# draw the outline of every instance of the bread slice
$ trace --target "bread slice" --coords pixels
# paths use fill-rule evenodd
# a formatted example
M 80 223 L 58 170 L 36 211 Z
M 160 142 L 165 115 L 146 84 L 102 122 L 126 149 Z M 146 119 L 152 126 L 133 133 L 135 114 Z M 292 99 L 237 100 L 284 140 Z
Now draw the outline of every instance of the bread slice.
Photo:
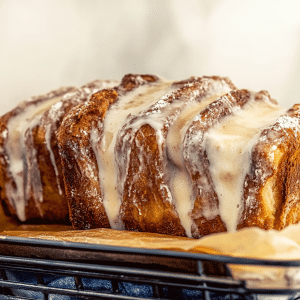
M 49 107 L 57 102 L 68 92 L 74 90 L 73 86 L 49 92 L 48 94 L 35 97 L 21 103 L 14 109 L 0 118 L 0 171 L 1 199 L 4 205 L 6 212 L 17 216 L 20 221 L 26 221 L 26 204 L 29 198 L 33 198 L 34 204 L 35 202 L 39 211 L 39 205 L 42 200 L 42 188 L 40 182 L 40 173 L 35 171 L 36 160 L 32 160 L 35 156 L 35 151 L 33 147 L 32 129 L 36 126 L 40 118 L 40 114 L 46 111 Z M 36 215 L 40 215 L 40 211 Z
M 299 188 L 296 171 L 299 167 L 297 156 L 299 150 L 297 146 L 298 142 L 299 119 L 296 107 L 287 112 L 282 108 L 264 91 L 255 93 L 244 90 L 237 90 L 223 96 L 198 115 L 187 131 L 184 144 L 184 156 L 188 171 L 193 180 L 193 189 L 195 197 L 194 207 L 192 211 L 193 226 L 192 231 L 194 237 L 200 237 L 210 233 L 224 231 L 231 231 L 248 226 L 256 226 L 266 229 L 281 229 L 289 224 L 300 221 L 299 209 L 296 204 L 299 198 L 295 191 Z M 289 222 L 282 222 L 285 218 L 289 209 Z M 193 155 L 196 150 L 198 155 Z
M 236 89 L 229 79 L 218 77 L 192 77 L 183 81 L 169 81 L 153 75 L 129 75 L 125 76 L 119 86 L 97 92 L 87 101 L 72 109 L 65 117 L 58 131 L 57 135 L 72 223 L 76 229 L 104 228 L 123 229 L 192 237 L 198 238 L 208 234 L 239 229 L 248 226 L 256 226 L 266 229 L 281 229 L 290 224 L 300 221 L 299 195 L 299 104 L 289 110 L 283 109 L 266 91 L 256 92 Z
M 169 130 L 180 116 L 197 113 L 199 102 L 203 102 L 202 106 L 215 99 L 216 95 L 221 95 L 231 90 L 234 86 L 228 79 L 216 77 L 192 78 L 182 81 L 168 81 L 153 75 L 133 75 L 129 74 L 124 77 L 119 87 L 94 94 L 88 102 L 75 108 L 65 118 L 58 132 L 58 141 L 64 170 L 66 191 L 70 205 L 71 220 L 74 227 L 80 229 L 103 227 L 163 233 L 177 235 L 188 235 L 177 207 L 176 202 L 173 198 L 170 183 L 173 164 L 168 163 L 168 145 L 174 145 L 174 140 L 166 141 L 167 135 Z M 177 138 L 175 133 L 172 138 Z
M 247 226 L 257 226 L 266 229 L 274 228 L 280 230 L 291 224 L 299 223 L 300 219 L 300 158 L 300 106 L 295 104 L 292 108 L 285 112 L 272 124 L 263 130 L 260 135 L 259 140 L 253 148 L 251 157 L 252 165 L 250 170 L 245 179 L 244 186 L 243 209 L 238 226 L 240 228 Z
M 21 222 L 41 222 L 45 223 L 54 222 L 68 222 L 68 206 L 64 191 L 60 162 L 55 135 L 54 133 L 60 124 L 64 115 L 71 107 L 87 100 L 88 96 L 107 85 L 107 81 L 96 80 L 77 89 L 73 87 L 59 89 L 42 96 L 34 97 L 22 103 L 12 111 L 1 117 L 0 122 L 1 129 L 0 146 L 1 152 L 0 156 L 1 198 L 7 213 L 16 216 Z M 108 86 L 113 86 L 110 82 Z
M 110 185 L 114 185 L 116 180 L 114 162 L 110 160 L 114 154 L 114 148 L 109 145 L 114 142 L 115 137 L 114 132 L 117 127 L 112 124 L 121 124 L 125 121 L 127 114 L 132 113 L 148 103 L 152 99 L 146 96 L 150 93 L 159 94 L 161 89 L 166 90 L 171 85 L 156 76 L 148 75 L 133 75 L 129 74 L 124 77 L 118 87 L 113 89 L 106 89 L 92 95 L 89 101 L 74 108 L 65 118 L 57 133 L 60 154 L 63 168 L 66 192 L 70 208 L 70 217 L 73 227 L 77 229 L 85 229 L 101 227 L 106 228 L 121 228 L 122 226 L 119 221 L 117 207 L 119 200 L 116 196 L 116 189 Z M 109 117 L 110 109 L 119 112 Z M 132 100 L 141 96 L 142 100 L 136 103 Z M 105 179 L 109 186 L 104 187 Z
M 118 186 L 122 201 L 120 208 L 120 217 L 126 229 L 131 230 L 152 232 L 176 235 L 184 235 L 191 236 L 191 220 L 189 216 L 192 200 L 191 180 L 187 177 L 181 151 L 184 132 L 189 121 L 200 111 L 219 96 L 226 93 L 236 87 L 226 78 L 214 77 L 193 77 L 187 80 L 173 83 L 170 92 L 147 109 L 135 116 L 131 116 L 118 134 L 116 160 L 119 172 Z

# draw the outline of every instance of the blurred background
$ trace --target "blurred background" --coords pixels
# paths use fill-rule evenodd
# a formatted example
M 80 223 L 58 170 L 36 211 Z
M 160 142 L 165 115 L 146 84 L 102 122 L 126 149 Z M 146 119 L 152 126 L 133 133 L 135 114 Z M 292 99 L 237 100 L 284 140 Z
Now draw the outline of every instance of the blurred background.
M 64 85 L 81 85 L 94 79 L 121 79 L 125 73 L 154 73 L 170 79 L 183 79 L 190 76 L 215 75 L 228 76 L 240 88 L 247 88 L 257 91 L 265 89 L 286 108 L 297 102 L 300 103 L 298 92 L 300 85 L 300 0 L 294 0 L 151 0 L 63 0 L 0 0 L 0 113 L 2 114 L 13 108 L 17 103 L 34 95 L 42 94 Z

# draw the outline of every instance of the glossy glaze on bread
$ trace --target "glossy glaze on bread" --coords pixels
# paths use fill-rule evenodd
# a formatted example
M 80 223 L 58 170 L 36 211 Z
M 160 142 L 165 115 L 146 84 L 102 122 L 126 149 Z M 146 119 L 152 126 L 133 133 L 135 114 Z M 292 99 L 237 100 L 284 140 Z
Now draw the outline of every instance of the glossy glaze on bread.
M 235 90 L 221 97 L 212 103 L 195 118 L 187 132 L 184 143 L 184 156 L 188 171 L 193 180 L 195 200 L 192 212 L 193 226 L 193 236 L 198 237 L 210 233 L 228 230 L 232 231 L 236 229 L 240 219 L 240 215 L 244 208 L 243 202 L 245 181 L 246 175 L 255 171 L 256 166 L 252 161 L 251 154 L 253 146 L 258 143 L 261 130 L 276 121 L 284 111 L 265 92 L 255 93 L 245 90 Z M 197 155 L 191 156 L 194 151 Z M 261 118 L 259 118 L 258 112 L 260 112 Z M 271 115 L 269 119 L 267 112 Z
M 66 219 L 69 213 L 73 227 L 77 229 L 108 228 L 165 234 L 198 238 L 208 234 L 254 226 L 266 229 L 281 229 L 300 220 L 299 190 L 300 186 L 299 132 L 300 108 L 298 104 L 289 110 L 283 109 L 266 91 L 256 92 L 237 89 L 229 79 L 215 76 L 193 77 L 180 81 L 170 81 L 154 75 L 139 75 L 127 74 L 118 86 L 116 81 L 95 81 L 77 89 L 72 88 L 62 89 L 21 105 L 1 118 L 0 147 L 1 199 L 9 213 L 18 216 L 21 221 L 36 220 L 43 222 L 59 222 Z M 13 138 L 17 130 L 22 138 Z
M 154 232 L 178 235 L 186 235 L 188 230 L 188 211 L 185 207 L 191 205 L 191 199 L 174 199 L 178 190 L 172 179 L 174 171 L 183 160 L 170 161 L 168 157 L 175 139 L 184 139 L 174 133 L 169 135 L 174 138 L 167 141 L 168 131 L 174 126 L 186 128 L 187 116 L 197 114 L 197 110 L 211 102 L 219 95 L 225 94 L 235 86 L 227 79 L 216 77 L 191 78 L 185 81 L 177 82 L 172 82 L 156 77 L 127 75 L 124 78 L 120 86 L 113 90 L 102 91 L 96 94 L 84 105 L 76 107 L 65 119 L 58 133 L 58 138 L 66 182 L 67 196 L 69 194 L 71 219 L 75 228 L 110 227 L 114 228 Z M 109 112 L 113 112 L 112 117 L 120 106 L 123 116 L 112 121 L 105 122 L 105 118 L 109 118 Z M 112 188 L 105 184 L 110 181 Z M 95 107 L 100 111 L 95 113 Z M 118 126 L 112 126 L 111 122 Z M 185 193 L 185 197 L 191 196 Z
M 216 77 L 191 78 L 187 81 L 172 83 L 171 88 L 166 95 L 159 99 L 151 106 L 135 116 L 129 116 L 122 129 L 119 130 L 116 147 L 116 157 L 121 159 L 116 160 L 119 173 L 118 183 L 119 192 L 122 196 L 119 215 L 124 225 L 125 229 L 132 230 L 157 232 L 161 233 L 191 236 L 191 219 L 189 215 L 193 200 L 191 185 L 183 160 L 182 151 L 182 142 L 189 123 L 198 112 L 219 96 L 231 90 L 234 86 L 228 79 Z
M 299 134 L 299 124 L 298 105 L 288 111 L 282 108 L 264 91 L 257 93 L 237 89 L 227 78 L 213 77 L 190 78 L 182 81 L 167 81 L 156 76 L 144 75 L 126 75 L 118 87 L 101 91 L 93 95 L 89 101 L 76 107 L 65 118 L 58 132 L 58 138 L 72 223 L 75 228 L 82 229 L 102 227 L 169 234 L 199 238 L 204 235 L 228 230 L 232 231 L 247 226 L 256 226 L 267 229 L 274 228 L 279 229 L 300 220 L 299 199 L 297 191 L 299 187 Z
M 0 150 L 1 198 L 7 213 L 16 216 L 21 222 L 38 222 L 42 223 L 55 222 L 68 222 L 68 205 L 65 195 L 61 167 L 56 138 L 54 133 L 59 126 L 64 115 L 74 106 L 87 100 L 90 95 L 102 88 L 115 86 L 117 82 L 96 80 L 77 89 L 73 87 L 59 89 L 42 96 L 34 97 L 22 103 L 12 111 L 2 116 L 0 120 L 1 127 Z

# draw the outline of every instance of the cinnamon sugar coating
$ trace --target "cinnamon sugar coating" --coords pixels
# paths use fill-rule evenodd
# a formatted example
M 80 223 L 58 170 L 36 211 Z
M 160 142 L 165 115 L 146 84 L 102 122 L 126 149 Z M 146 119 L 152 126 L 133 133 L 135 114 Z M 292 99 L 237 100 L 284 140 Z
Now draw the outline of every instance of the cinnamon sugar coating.
M 77 89 L 73 87 L 59 89 L 42 96 L 35 97 L 20 104 L 17 108 L 1 117 L 2 138 L 0 143 L 1 155 L 1 173 L 2 193 L 1 198 L 6 209 L 6 213 L 15 216 L 23 222 L 52 223 L 69 223 L 69 209 L 64 190 L 63 178 L 55 133 L 61 122 L 64 115 L 74 106 L 87 100 L 90 95 L 101 88 L 115 86 L 117 82 L 96 80 Z M 12 146 L 19 148 L 19 151 L 13 151 Z
M 64 87 L 57 90 L 49 92 L 48 94 L 34 97 L 21 103 L 14 109 L 1 117 L 0 122 L 0 174 L 1 196 L 1 200 L 6 214 L 17 216 L 17 210 L 16 206 L 12 200 L 10 200 L 8 196 L 7 185 L 9 185 L 14 189 L 18 189 L 14 178 L 10 170 L 11 160 L 9 151 L 6 146 L 10 133 L 8 129 L 8 124 L 12 119 L 17 118 L 30 106 L 41 105 L 54 98 L 61 97 L 65 94 L 74 90 L 74 87 Z M 25 213 L 29 219 L 35 220 L 40 218 L 44 213 L 39 202 L 34 197 L 30 186 L 30 182 L 27 181 L 29 186 L 27 189 L 28 191 L 26 202 L 25 199 L 25 181 L 22 193 L 22 199 L 19 201 L 24 201 Z M 33 130 L 27 130 L 24 137 L 24 150 L 27 154 L 32 155 L 33 147 Z M 47 204 L 44 206 L 45 211 L 49 211 L 51 216 L 53 210 L 57 210 L 57 208 Z M 67 208 L 65 204 L 62 208 L 63 219 L 66 220 Z M 26 176 L 23 170 L 21 176 Z M 15 145 L 15 147 L 21 147 L 21 145 Z M 24 161 L 25 166 L 29 164 Z M 57 217 L 61 219 L 61 216 Z
M 188 129 L 184 141 L 184 148 L 183 153 L 188 171 L 192 180 L 193 190 L 195 198 L 194 206 L 191 212 L 192 220 L 193 218 L 192 233 L 193 237 L 200 237 L 204 235 L 226 231 L 227 229 L 219 213 L 219 201 L 211 175 L 210 168 L 210 162 L 207 156 L 207 150 L 205 147 L 204 137 L 206 132 L 220 122 L 224 118 L 232 114 L 234 109 L 238 107 L 242 107 L 250 101 L 250 92 L 247 90 L 234 90 L 218 99 L 209 105 L 201 112 L 197 116 Z M 258 102 L 262 96 L 262 92 L 255 94 L 255 98 Z M 194 157 L 190 154 L 195 153 Z M 240 227 L 245 227 L 245 225 Z
M 244 209 L 238 228 L 253 226 L 257 226 L 264 229 L 282 229 L 290 224 L 294 224 L 300 222 L 300 198 L 299 189 L 300 185 L 299 181 L 300 169 L 299 151 L 300 133 L 299 105 L 295 105 L 277 120 L 274 124 L 263 130 L 260 136 L 259 141 L 252 150 L 252 166 L 251 171 L 247 176 L 245 180 L 244 199 Z
M 280 229 L 300 219 L 298 190 L 299 186 L 299 157 L 298 153 L 299 105 L 286 112 L 279 107 L 266 91 L 256 93 L 245 90 L 239 90 L 226 78 L 214 77 L 192 77 L 186 80 L 169 83 L 156 76 L 128 74 L 124 77 L 119 87 L 96 94 L 89 101 L 73 110 L 71 114 L 67 115 L 58 133 L 58 138 L 63 164 L 73 226 L 79 229 L 103 227 L 160 233 L 198 238 L 204 235 L 228 230 L 228 226 L 234 226 L 238 229 L 249 226 Z M 253 131 L 252 136 L 246 137 L 241 136 L 244 147 L 236 150 L 237 159 L 242 168 L 238 188 L 241 192 L 232 205 L 230 197 L 224 200 L 214 170 L 216 162 L 211 160 L 214 152 L 209 137 L 228 125 L 222 121 L 239 123 L 238 118 Z M 265 110 L 269 113 L 267 122 L 262 116 L 256 121 L 255 111 Z M 224 173 L 224 182 L 233 181 L 235 174 Z M 232 222 L 223 216 L 230 205 L 234 211 L 227 211 L 228 217 L 237 220 Z M 115 185 L 114 191 L 106 185 L 110 177 Z M 136 111 L 133 107 L 129 114 L 124 113 L 130 106 L 140 106 Z M 113 113 L 118 120 L 120 109 L 123 113 L 121 121 L 113 120 Z M 237 138 L 234 131 L 246 131 L 242 128 L 233 128 L 233 138 Z M 158 94 L 153 92 L 153 88 L 160 90 Z M 246 115 L 250 115 L 250 120 L 245 120 Z
M 103 205 L 103 197 L 98 174 L 99 171 L 95 154 L 90 141 L 92 131 L 96 129 L 100 138 L 102 135 L 104 118 L 109 108 L 118 98 L 118 93 L 124 95 L 140 84 L 144 84 L 148 82 L 154 82 L 157 78 L 149 75 L 137 77 L 126 75 L 122 81 L 119 87 L 110 90 L 106 89 L 92 95 L 89 101 L 75 107 L 64 120 L 57 134 L 64 173 L 65 186 L 70 208 L 70 219 L 74 228 L 79 229 L 85 229 L 101 227 L 106 228 L 110 227 L 109 221 Z
M 127 114 L 121 126 L 116 132 L 116 139 L 114 151 L 114 157 L 117 181 L 117 196 L 120 200 L 118 215 L 119 224 L 117 228 L 122 229 L 160 233 L 183 236 L 187 235 L 186 230 L 182 223 L 182 217 L 178 212 L 176 200 L 172 194 L 170 167 L 174 168 L 174 162 L 168 162 L 167 137 L 169 129 L 184 109 L 188 108 L 192 104 L 198 104 L 216 93 L 230 91 L 234 86 L 227 78 L 213 77 L 207 77 L 199 78 L 193 77 L 187 80 L 171 83 L 168 89 L 162 93 L 162 97 L 155 98 L 148 106 L 134 114 Z M 101 159 L 97 158 L 101 153 L 95 155 L 95 147 L 91 146 L 92 137 L 97 130 L 97 145 L 107 138 L 103 137 L 105 128 L 104 122 L 106 113 L 113 109 L 120 101 L 120 106 L 127 107 L 126 97 L 130 97 L 132 91 L 141 89 L 140 98 L 135 103 L 139 102 L 143 94 L 143 85 L 150 89 L 156 84 L 163 84 L 163 80 L 153 76 L 154 80 L 148 80 L 148 77 L 128 75 L 124 77 L 120 87 L 94 95 L 87 104 L 76 107 L 65 119 L 58 132 L 58 140 L 65 173 L 66 187 L 71 209 L 71 219 L 74 227 L 80 229 L 116 226 L 111 222 L 106 222 L 109 217 L 106 213 L 103 185 L 101 181 Z M 93 184 L 93 188 L 86 186 Z M 187 203 L 193 199 L 186 199 Z M 95 96 L 98 101 L 94 101 Z M 136 97 L 135 93 L 132 98 Z
M 78 89 L 63 89 L 43 97 L 32 99 L 30 104 L 22 104 L 0 119 L 0 163 L 1 199 L 7 211 L 14 215 L 25 215 L 26 219 L 38 219 L 64 222 L 69 214 L 74 229 L 108 228 L 200 238 L 204 235 L 254 226 L 266 229 L 281 229 L 300 220 L 299 190 L 300 162 L 299 153 L 300 105 L 295 105 L 289 110 L 284 109 L 265 91 L 257 92 L 237 89 L 229 79 L 216 76 L 193 77 L 180 81 L 169 81 L 157 76 L 127 74 L 117 86 L 117 82 L 94 81 Z M 12 143 L 8 141 L 9 134 L 19 131 L 18 118 L 27 122 L 26 128 L 22 130 L 25 159 L 23 173 L 30 175 L 22 177 L 24 189 L 21 194 L 16 193 L 21 182 L 17 175 L 21 164 L 12 164 L 19 152 L 9 154 Z M 17 204 L 22 195 L 26 203 L 24 213 Z M 48 101 L 50 105 L 46 108 L 41 104 Z M 55 97 L 60 97 L 59 101 L 51 103 Z
M 215 77 L 211 78 L 205 77 L 202 78 L 192 77 L 184 81 L 174 82 L 172 85 L 173 91 L 158 101 L 140 114 L 136 116 L 129 117 L 123 128 L 119 131 L 116 149 L 118 157 L 127 157 L 127 153 L 131 153 L 128 161 L 118 161 L 118 166 L 119 170 L 123 170 L 122 177 L 125 177 L 122 194 L 122 204 L 120 208 L 120 215 L 126 229 L 131 230 L 154 232 L 168 234 L 183 236 L 187 234 L 178 213 L 179 213 L 170 184 L 171 178 L 170 172 L 167 168 L 172 168 L 175 162 L 169 162 L 167 142 L 168 131 L 183 110 L 193 102 L 201 102 L 210 93 L 210 89 L 214 89 L 213 85 L 217 82 L 218 85 L 224 85 L 229 89 L 235 86 L 226 78 Z M 160 120 L 159 128 L 153 128 L 151 123 L 150 116 L 152 116 L 152 120 Z M 184 200 L 189 202 L 193 200 L 188 198 Z M 167 164 L 173 165 L 168 167 Z

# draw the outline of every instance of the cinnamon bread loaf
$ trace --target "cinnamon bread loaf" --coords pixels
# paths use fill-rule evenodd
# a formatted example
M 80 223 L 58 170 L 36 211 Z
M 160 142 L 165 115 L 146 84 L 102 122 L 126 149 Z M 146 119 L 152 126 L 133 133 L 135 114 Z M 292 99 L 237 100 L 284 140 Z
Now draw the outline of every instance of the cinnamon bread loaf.
M 299 155 L 300 104 L 288 110 L 282 108 L 266 91 L 256 92 L 237 89 L 229 79 L 215 76 L 193 77 L 180 81 L 171 81 L 152 75 L 137 75 L 127 74 L 118 86 L 116 81 L 95 81 L 76 89 L 72 87 L 64 88 L 26 101 L 0 119 L 0 178 L 1 200 L 7 213 L 16 216 L 23 222 L 67 222 L 68 214 L 74 229 L 107 228 L 157 233 L 198 238 L 208 234 L 254 226 L 266 229 L 281 229 L 300 220 L 299 187 L 300 166 Z
M 168 81 L 153 75 L 129 75 L 125 76 L 118 87 L 103 90 L 93 94 L 90 100 L 72 109 L 66 116 L 57 134 L 72 225 L 79 230 L 99 227 L 160 233 L 198 238 L 204 235 L 225 231 L 231 231 L 248 226 L 256 226 L 267 229 L 281 229 L 300 220 L 299 201 L 299 105 L 287 111 L 282 108 L 264 91 L 257 93 L 246 90 L 238 90 L 229 79 L 217 77 L 193 77 L 183 81 Z

